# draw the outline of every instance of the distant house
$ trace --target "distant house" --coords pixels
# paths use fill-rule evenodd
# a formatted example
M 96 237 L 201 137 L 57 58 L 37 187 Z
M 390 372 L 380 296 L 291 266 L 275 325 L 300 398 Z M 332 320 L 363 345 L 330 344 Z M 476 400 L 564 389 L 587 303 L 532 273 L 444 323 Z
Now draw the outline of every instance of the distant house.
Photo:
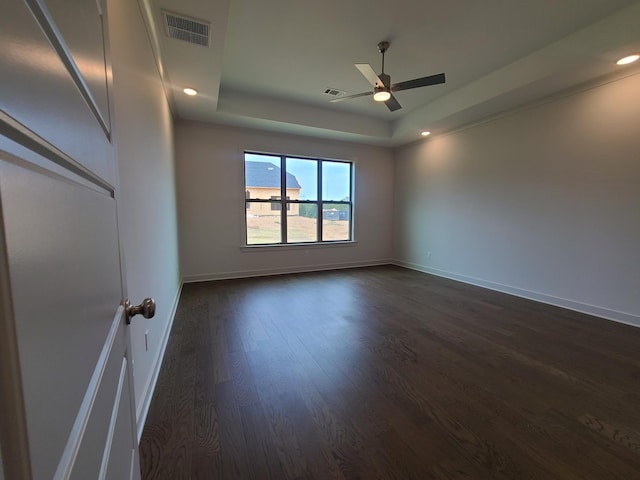
M 257 199 L 280 200 L 281 168 L 271 163 L 249 161 L 245 161 L 245 184 L 246 188 L 245 195 L 245 199 Z M 278 215 L 281 208 L 281 203 L 262 203 L 246 202 L 246 210 L 252 214 L 261 216 L 270 215 Z M 302 188 L 297 179 L 293 174 L 286 172 L 286 199 L 298 199 Z M 290 204 L 287 208 L 289 215 L 299 215 L 299 204 Z

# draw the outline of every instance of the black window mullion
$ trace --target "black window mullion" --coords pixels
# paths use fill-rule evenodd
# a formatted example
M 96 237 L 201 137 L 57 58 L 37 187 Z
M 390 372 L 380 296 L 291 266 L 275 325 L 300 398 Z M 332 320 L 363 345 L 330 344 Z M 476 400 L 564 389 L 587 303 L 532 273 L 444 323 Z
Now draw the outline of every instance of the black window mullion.
M 280 159 L 281 167 L 281 193 L 280 197 L 281 207 L 281 237 L 282 243 L 286 244 L 288 243 L 287 232 L 287 224 L 286 199 L 286 157 L 282 155 Z

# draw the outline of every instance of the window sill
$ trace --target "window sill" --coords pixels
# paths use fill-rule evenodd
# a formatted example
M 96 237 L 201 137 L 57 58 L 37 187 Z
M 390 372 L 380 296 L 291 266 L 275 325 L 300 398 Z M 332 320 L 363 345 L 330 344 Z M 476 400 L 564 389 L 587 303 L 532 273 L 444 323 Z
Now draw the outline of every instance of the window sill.
M 253 245 L 240 246 L 241 251 L 246 252 L 251 252 L 275 250 L 279 250 L 283 249 L 288 250 L 302 250 L 315 249 L 328 248 L 351 247 L 356 246 L 358 242 L 356 241 L 338 241 L 334 242 L 299 243 L 291 244 L 275 244 Z

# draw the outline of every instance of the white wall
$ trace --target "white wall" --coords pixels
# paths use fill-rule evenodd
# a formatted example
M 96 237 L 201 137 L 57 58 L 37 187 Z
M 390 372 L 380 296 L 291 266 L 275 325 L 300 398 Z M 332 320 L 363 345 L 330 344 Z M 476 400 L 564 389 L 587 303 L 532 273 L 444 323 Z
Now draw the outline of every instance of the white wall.
M 138 4 L 134 1 L 109 0 L 110 32 L 114 82 L 114 119 L 120 179 L 119 220 L 121 243 L 125 258 L 125 274 L 128 296 L 133 303 L 139 303 L 147 296 L 155 297 L 157 314 L 151 321 L 138 316 L 134 318 L 130 327 L 136 406 L 139 430 L 146 415 L 147 402 L 150 398 L 155 369 L 159 365 L 161 350 L 172 320 L 180 284 L 179 270 L 172 119 Z M 148 329 L 148 350 L 145 350 L 145 333 Z
M 185 280 L 201 280 L 385 263 L 391 258 L 392 243 L 393 157 L 390 149 L 261 132 L 252 130 L 189 122 L 177 122 L 175 130 L 178 188 L 178 203 L 182 274 Z M 243 153 L 245 149 L 278 153 L 355 160 L 355 210 L 354 219 L 356 244 L 347 246 L 274 247 L 266 249 L 241 249 L 244 242 L 244 204 Z
M 396 152 L 395 205 L 395 256 L 400 264 L 606 317 L 640 325 L 640 74 L 519 112 L 449 135 L 405 147 Z

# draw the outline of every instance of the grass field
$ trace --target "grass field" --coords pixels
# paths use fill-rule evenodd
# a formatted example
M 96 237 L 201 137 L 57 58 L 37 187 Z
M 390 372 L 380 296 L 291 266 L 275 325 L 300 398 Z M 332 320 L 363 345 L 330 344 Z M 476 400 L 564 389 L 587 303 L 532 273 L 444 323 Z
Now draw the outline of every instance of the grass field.
M 248 245 L 257 244 L 279 243 L 281 240 L 281 224 L 279 216 L 263 216 L 257 217 L 247 216 L 247 241 Z M 299 216 L 287 216 L 287 231 L 288 243 L 303 242 L 311 242 L 318 241 L 317 236 L 317 219 Z M 343 221 L 323 220 L 323 240 L 349 240 L 349 221 Z

